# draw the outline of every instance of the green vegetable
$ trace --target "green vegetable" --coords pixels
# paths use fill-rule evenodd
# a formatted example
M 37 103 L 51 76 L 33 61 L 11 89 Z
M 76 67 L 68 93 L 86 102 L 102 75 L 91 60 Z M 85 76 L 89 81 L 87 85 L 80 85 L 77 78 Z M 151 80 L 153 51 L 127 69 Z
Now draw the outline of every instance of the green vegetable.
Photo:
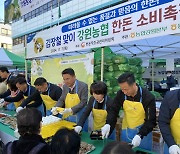
M 162 97 L 159 92 L 154 91 L 150 91 L 155 97 L 156 100 L 162 100 Z
M 108 69 L 108 71 L 113 72 L 114 68 L 113 70 L 113 66 L 109 66 Z
M 94 72 L 96 73 L 100 73 L 101 71 L 101 65 L 97 65 L 95 66 L 94 67 Z
M 140 58 L 129 58 L 128 61 L 129 65 L 134 65 L 138 66 L 142 65 L 142 59 Z
M 113 86 L 113 93 L 116 94 L 117 92 L 118 90 L 119 92 L 120 88 L 119 86 L 115 86 L 114 88 Z
M 137 74 L 138 70 L 136 66 L 131 66 L 129 71 L 133 73 L 133 74 Z
M 105 72 L 104 75 L 104 79 L 107 80 L 113 79 L 113 73 L 111 72 Z
M 110 65 L 111 63 L 112 65 L 112 60 L 111 56 L 105 56 L 104 59 L 104 64 Z
M 120 75 L 121 75 L 125 72 L 119 71 L 115 71 L 113 75 L 115 79 L 118 79 Z
M 94 65 L 97 65 L 101 64 L 101 59 L 94 59 Z
M 112 57 L 113 64 L 114 63 L 119 64 L 123 64 L 128 62 L 128 60 L 125 56 L 121 55 L 116 55 Z
M 129 71 L 130 67 L 128 64 L 122 64 L 118 65 L 119 70 L 123 72 L 125 72 Z

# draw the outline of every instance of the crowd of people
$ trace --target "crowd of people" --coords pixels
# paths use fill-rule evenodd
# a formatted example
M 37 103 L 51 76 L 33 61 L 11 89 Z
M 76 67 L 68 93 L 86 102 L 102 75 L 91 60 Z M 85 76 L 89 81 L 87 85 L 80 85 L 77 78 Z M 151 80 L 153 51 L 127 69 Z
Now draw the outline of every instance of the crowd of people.
M 79 134 L 82 130 L 87 131 L 87 126 L 92 131 L 97 130 L 101 131 L 102 139 L 107 138 L 115 139 L 115 131 L 114 131 L 120 109 L 123 109 L 124 113 L 122 124 L 121 141 L 126 143 L 114 142 L 107 145 L 102 152 L 103 154 L 108 152 L 114 154 L 123 152 L 127 153 L 133 153 L 131 147 L 139 147 L 150 151 L 152 147 L 152 131 L 156 124 L 156 108 L 154 96 L 146 89 L 138 85 L 133 74 L 128 72 L 119 76 L 118 81 L 120 88 L 113 100 L 107 95 L 107 86 L 104 82 L 100 81 L 93 82 L 90 87 L 90 92 L 91 96 L 88 101 L 88 85 L 81 81 L 77 80 L 74 70 L 70 68 L 65 69 L 62 73 L 62 77 L 64 81 L 63 87 L 61 88 L 54 84 L 49 82 L 45 78 L 41 77 L 36 79 L 33 86 L 29 84 L 23 76 L 19 76 L 13 77 L 6 67 L 0 67 L 0 76 L 3 82 L 8 85 L 8 89 L 0 94 L 0 100 L 1 106 L 5 106 L 10 103 L 15 104 L 17 115 L 17 126 L 20 136 L 19 140 L 7 144 L 4 149 L 4 153 L 12 154 L 29 153 L 50 153 L 54 154 L 59 153 L 77 154 L 79 150 L 81 140 Z M 175 154 L 180 154 L 180 149 L 178 145 L 180 144 L 180 137 L 178 131 L 180 128 L 180 120 L 179 115 L 180 109 L 180 90 L 176 90 L 167 93 L 161 105 L 159 119 L 159 126 L 163 137 L 167 145 L 164 148 L 166 153 Z M 50 146 L 45 143 L 40 135 L 42 123 L 42 116 L 50 115 L 51 114 L 58 116 L 77 124 L 73 131 L 65 128 L 58 131 L 53 138 Z M 87 124 L 87 118 L 89 122 Z

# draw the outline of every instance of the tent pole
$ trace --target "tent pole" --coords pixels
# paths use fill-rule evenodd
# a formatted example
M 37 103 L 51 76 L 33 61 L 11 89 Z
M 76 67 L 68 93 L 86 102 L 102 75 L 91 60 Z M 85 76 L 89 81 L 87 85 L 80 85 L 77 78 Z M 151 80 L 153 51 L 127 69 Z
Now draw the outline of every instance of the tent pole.
M 102 47 L 101 50 L 101 81 L 103 81 L 104 67 L 104 47 Z
M 152 61 L 152 91 L 154 91 L 154 61 Z
M 28 75 L 27 77 L 28 70 L 27 66 L 28 68 L 27 63 L 27 35 L 25 35 L 25 40 L 24 44 L 25 50 L 25 77 L 28 82 Z

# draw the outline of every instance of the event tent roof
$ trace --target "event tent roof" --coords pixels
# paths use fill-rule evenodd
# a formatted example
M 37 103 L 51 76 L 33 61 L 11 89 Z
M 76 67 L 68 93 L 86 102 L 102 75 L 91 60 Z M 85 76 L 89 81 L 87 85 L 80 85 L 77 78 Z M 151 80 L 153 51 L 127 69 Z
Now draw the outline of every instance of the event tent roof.
M 0 48 L 0 66 L 9 66 L 7 67 L 12 66 L 19 68 L 25 67 L 25 59 L 21 57 L 16 55 L 17 54 L 14 54 L 7 50 L 3 48 Z M 30 65 L 30 62 L 28 62 L 28 65 Z

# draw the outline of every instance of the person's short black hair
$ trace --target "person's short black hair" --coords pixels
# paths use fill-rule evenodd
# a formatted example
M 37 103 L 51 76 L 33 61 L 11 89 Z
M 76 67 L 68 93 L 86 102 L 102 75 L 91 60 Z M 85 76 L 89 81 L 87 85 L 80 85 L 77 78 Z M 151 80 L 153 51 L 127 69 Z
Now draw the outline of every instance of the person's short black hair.
M 118 81 L 119 85 L 121 83 L 127 82 L 129 86 L 130 85 L 131 85 L 135 83 L 135 78 L 133 73 L 127 72 L 119 76 Z
M 171 73 L 173 72 L 171 71 L 166 71 L 166 74 Z
M 68 68 L 62 71 L 62 75 L 67 74 L 72 75 L 70 76 L 75 76 L 75 73 L 73 69 L 72 68 Z
M 40 77 L 36 79 L 34 83 L 35 86 L 41 86 L 45 83 L 47 83 L 47 80 L 45 78 L 41 77 Z
M 11 79 L 7 81 L 7 83 L 11 91 L 15 91 L 13 92 L 17 91 L 18 88 L 16 86 L 16 80 L 15 79 Z
M 8 67 L 0 67 L 0 71 L 2 72 L 6 72 L 9 73 L 8 69 L 6 68 Z
M 111 142 L 106 145 L 101 153 L 102 154 L 135 154 L 134 152 L 128 144 L 124 142 L 125 143 L 117 141 L 112 141 L 114 142 Z
M 79 152 L 81 139 L 79 135 L 73 130 L 70 130 L 66 128 L 64 128 L 59 130 L 58 130 L 54 136 L 53 137 L 51 143 L 51 154 L 77 154 Z
M 24 108 L 26 109 L 22 109 L 17 115 L 17 125 L 18 131 L 21 136 L 28 134 L 39 134 L 40 132 L 40 123 L 42 120 L 42 115 L 40 111 L 35 108 Z
M 93 93 L 98 94 L 106 95 L 107 93 L 107 86 L 104 82 L 100 81 L 95 82 L 97 81 L 93 82 L 90 87 L 90 94 L 93 95 Z
M 27 84 L 27 82 L 25 78 L 23 77 L 17 77 L 15 82 L 17 83 L 15 84 L 19 83 L 20 85 L 23 84 Z
M 20 73 L 15 77 L 17 78 L 21 77 L 25 78 L 25 75 Z

